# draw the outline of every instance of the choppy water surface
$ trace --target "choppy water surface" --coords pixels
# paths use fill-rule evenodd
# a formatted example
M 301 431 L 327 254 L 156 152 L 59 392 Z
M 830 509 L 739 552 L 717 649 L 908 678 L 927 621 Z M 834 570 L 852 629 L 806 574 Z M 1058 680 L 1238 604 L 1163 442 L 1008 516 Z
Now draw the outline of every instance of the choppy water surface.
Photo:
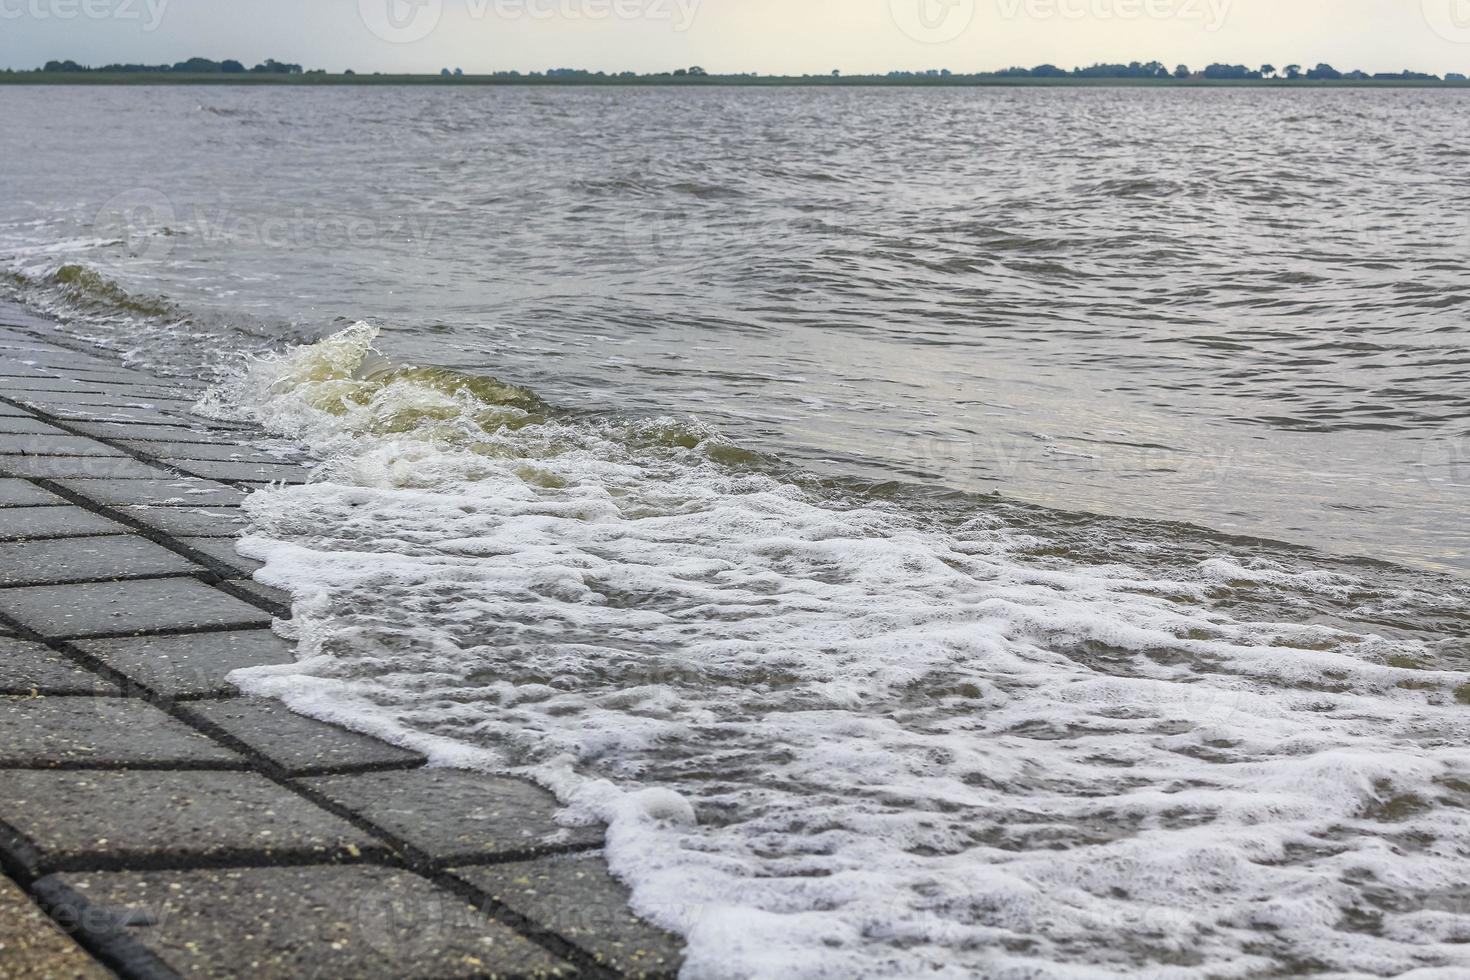
M 1456 92 L 1026 91 L 0 90 L 7 165 L 0 181 L 0 244 L 15 293 L 156 368 L 220 377 L 209 411 L 249 415 L 327 458 L 319 484 L 254 494 L 248 553 L 268 561 L 260 577 L 295 593 L 302 662 L 241 677 L 251 688 L 433 752 L 442 762 L 521 770 L 557 790 L 574 818 L 610 820 L 610 857 L 643 911 L 690 937 L 689 975 L 1392 976 L 1419 969 L 1469 970 L 1470 684 L 1466 342 L 1468 177 L 1457 161 L 1470 125 Z

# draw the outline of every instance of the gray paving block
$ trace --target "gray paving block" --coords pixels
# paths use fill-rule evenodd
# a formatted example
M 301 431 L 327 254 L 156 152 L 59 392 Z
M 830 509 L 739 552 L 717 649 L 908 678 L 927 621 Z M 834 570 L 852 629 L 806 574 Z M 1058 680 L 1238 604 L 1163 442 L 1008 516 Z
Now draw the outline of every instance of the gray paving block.
M 131 408 L 115 408 L 104 406 L 66 405 L 35 406 L 37 413 L 45 417 L 52 417 L 68 422 L 108 422 L 138 424 L 187 425 L 188 421 L 186 417 L 159 411 Z
M 112 974 L 94 961 L 51 919 L 35 905 L 21 889 L 7 878 L 0 877 L 0 974 L 15 980 L 110 980 Z
M 61 916 L 114 932 L 98 937 L 104 943 L 123 928 L 128 939 L 146 948 L 179 976 L 203 978 L 251 977 L 260 980 L 367 977 L 412 980 L 499 977 L 572 976 L 575 970 L 458 897 L 409 872 L 383 867 L 351 866 L 63 874 L 42 880 L 36 889 Z
M 290 594 L 284 590 L 264 585 L 249 579 L 229 579 L 230 584 L 253 594 L 268 602 L 273 603 L 288 610 L 292 607 L 293 602 Z
M 196 865 L 203 861 L 234 862 L 308 858 L 324 862 L 354 854 L 383 857 L 385 849 L 363 832 L 260 775 L 249 772 L 144 770 L 108 771 L 0 770 L 0 819 L 21 835 L 10 855 L 31 874 L 102 867 Z
M 79 406 L 109 408 L 159 410 L 171 411 L 192 409 L 197 400 L 192 398 L 176 398 L 168 395 L 147 397 L 136 391 L 108 392 L 86 389 L 79 385 L 76 390 L 60 391 L 51 390 L 22 392 L 13 397 L 29 406 L 43 410 L 60 406 Z
M 629 892 L 610 874 L 601 854 L 578 854 L 484 867 L 456 869 L 450 873 L 475 886 L 494 900 L 568 940 L 595 957 L 601 963 L 628 977 L 676 977 L 682 963 L 683 940 L 639 919 L 628 908 Z
M 83 478 L 120 480 L 125 479 L 154 480 L 168 475 L 166 470 L 126 457 L 44 456 L 25 456 L 9 455 L 0 457 L 0 472 L 13 477 L 56 479 L 79 479 Z
M 63 393 L 100 393 L 98 389 L 81 381 L 38 370 L 32 368 L 33 373 L 23 377 L 11 376 L 6 378 L 3 386 L 11 397 L 20 398 L 30 396 L 17 394 L 21 392 Z
M 277 455 L 241 445 L 234 441 L 222 438 L 218 443 L 192 442 L 170 442 L 131 440 L 123 440 L 121 444 L 141 453 L 161 459 L 292 465 L 292 461 Z
M 57 505 L 66 503 L 63 499 L 40 488 L 24 480 L 16 479 L 0 479 L 0 508 Z
M 92 697 L 0 697 L 0 767 L 26 767 L 178 765 L 245 766 L 245 759 L 144 701 L 136 699 Z
M 181 537 L 180 541 L 233 569 L 242 576 L 248 576 L 265 565 L 262 562 L 239 555 L 233 538 L 187 536 Z
M 191 424 L 180 419 L 172 424 L 134 424 L 119 422 L 78 422 L 69 427 L 94 436 L 122 441 L 164 441 L 179 444 L 199 442 L 212 445 L 222 441 L 234 441 L 234 436 L 227 431 L 215 430 L 204 424 Z
M 0 509 L 0 541 L 17 541 L 30 539 L 99 536 L 128 533 L 123 526 L 85 510 L 69 506 L 39 506 L 35 507 L 14 507 Z
M 87 437 L 63 434 L 58 435 L 44 434 L 20 434 L 0 433 L 0 455 L 74 456 L 91 456 L 120 457 L 124 454 L 119 450 Z
M 326 771 L 425 763 L 424 757 L 377 740 L 296 714 L 279 701 L 260 697 L 192 703 L 183 710 L 191 716 L 217 726 L 269 759 L 291 775 L 306 775 Z
M 114 506 L 164 506 L 207 507 L 238 506 L 245 497 L 244 492 L 212 481 L 183 477 L 171 477 L 166 479 L 148 480 L 77 479 L 59 480 L 60 485 L 98 503 Z
M 90 584 L 0 589 L 0 611 L 40 634 L 52 638 L 83 638 L 186 629 L 216 629 L 270 626 L 271 618 L 267 613 L 188 577 Z
M 103 536 L 78 538 L 0 543 L 0 586 L 41 585 L 71 582 L 88 582 L 195 573 L 204 569 L 168 550 L 141 537 L 123 536 Z
M 32 414 L 21 408 L 0 402 L 0 417 L 32 417 Z
M 42 645 L 14 639 L 0 638 L 0 695 L 93 695 L 118 693 L 116 687 L 108 681 L 77 666 L 59 654 Z
M 342 806 L 360 814 L 436 860 L 452 863 L 477 863 L 489 859 L 536 855 L 569 847 L 593 845 L 602 842 L 602 828 L 561 828 L 553 822 L 559 805 L 549 793 L 523 781 L 448 769 L 420 769 L 416 770 L 318 778 L 305 781 Z
M 231 672 L 246 667 L 293 663 L 295 658 L 293 645 L 266 630 L 239 630 L 163 637 L 143 637 L 76 641 L 76 646 L 139 684 L 163 696 L 174 698 L 218 697 L 232 695 L 237 690 L 225 679 Z
M 29 417 L 6 416 L 0 418 L 0 433 L 15 435 L 70 435 L 66 431 L 41 420 Z
M 126 516 L 157 530 L 179 537 L 200 537 L 207 536 L 232 539 L 238 537 L 249 524 L 247 519 L 239 508 L 198 509 L 172 506 L 166 507 L 148 507 L 136 506 L 121 509 Z
M 269 463 L 205 461 L 185 459 L 168 459 L 168 463 L 184 471 L 207 479 L 232 481 L 306 483 L 309 475 L 309 469 L 291 464 Z

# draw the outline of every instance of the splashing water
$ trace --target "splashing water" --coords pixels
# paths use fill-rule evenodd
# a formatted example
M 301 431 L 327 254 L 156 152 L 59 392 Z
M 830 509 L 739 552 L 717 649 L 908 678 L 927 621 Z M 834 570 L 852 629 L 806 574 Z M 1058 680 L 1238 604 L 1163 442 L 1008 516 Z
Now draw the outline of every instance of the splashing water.
M 1111 542 L 1109 562 L 1093 562 L 1005 510 L 958 494 L 929 509 L 890 496 L 790 477 L 692 421 L 631 422 L 556 408 L 522 388 L 443 370 L 395 366 L 372 351 L 375 329 L 360 324 L 317 344 L 258 361 L 207 400 L 212 412 L 249 416 L 328 458 L 315 484 L 267 489 L 247 501 L 256 529 L 240 550 L 267 563 L 257 579 L 292 592 L 301 661 L 234 675 L 250 691 L 428 752 L 440 763 L 522 773 L 554 790 L 567 805 L 566 821 L 607 821 L 609 860 L 643 914 L 688 937 L 687 977 L 1047 976 L 1249 977 L 1305 973 L 1394 975 L 1418 968 L 1470 969 L 1470 912 L 1460 896 L 1470 876 L 1470 664 L 1454 630 L 1404 629 L 1405 609 L 1451 624 L 1464 601 L 1286 559 L 1212 553 L 1189 568 L 1148 566 L 1149 542 Z

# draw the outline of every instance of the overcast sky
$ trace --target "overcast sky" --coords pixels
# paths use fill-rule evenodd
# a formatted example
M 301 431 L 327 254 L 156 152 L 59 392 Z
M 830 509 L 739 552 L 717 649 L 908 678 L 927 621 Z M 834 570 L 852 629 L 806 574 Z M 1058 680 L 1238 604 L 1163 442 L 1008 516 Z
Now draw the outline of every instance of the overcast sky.
M 1455 71 L 1470 74 L 1470 0 L 0 0 L 0 66 L 29 69 L 53 58 L 85 62 L 172 62 L 194 55 L 256 62 L 269 57 L 332 70 L 429 71 L 458 66 L 471 73 L 568 67 L 608 70 L 662 71 L 697 64 L 713 72 L 820 73 L 837 69 L 850 73 L 947 68 L 959 72 L 1052 62 L 1066 67 L 1098 61 L 1156 60 L 1199 67 L 1211 61 L 1311 65 L 1323 60 L 1341 69 Z

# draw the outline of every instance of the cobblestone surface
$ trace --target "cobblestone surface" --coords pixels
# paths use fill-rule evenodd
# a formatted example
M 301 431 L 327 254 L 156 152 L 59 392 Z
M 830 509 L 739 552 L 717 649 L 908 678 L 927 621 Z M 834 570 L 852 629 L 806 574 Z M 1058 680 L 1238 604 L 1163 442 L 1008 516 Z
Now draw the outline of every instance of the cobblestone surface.
M 421 756 L 289 712 L 277 702 L 243 698 L 228 677 L 237 669 L 290 662 L 293 647 L 272 632 L 273 618 L 289 615 L 289 596 L 249 580 L 257 564 L 235 553 L 232 541 L 247 521 L 238 507 L 252 487 L 268 480 L 308 481 L 312 460 L 255 444 L 248 429 L 191 415 L 197 391 L 130 369 L 61 337 L 43 319 L 0 305 L 0 977 L 302 977 L 673 976 L 679 967 L 679 941 L 637 919 L 599 857 L 602 829 L 558 826 L 555 801 L 541 789 L 513 779 L 425 768 Z

